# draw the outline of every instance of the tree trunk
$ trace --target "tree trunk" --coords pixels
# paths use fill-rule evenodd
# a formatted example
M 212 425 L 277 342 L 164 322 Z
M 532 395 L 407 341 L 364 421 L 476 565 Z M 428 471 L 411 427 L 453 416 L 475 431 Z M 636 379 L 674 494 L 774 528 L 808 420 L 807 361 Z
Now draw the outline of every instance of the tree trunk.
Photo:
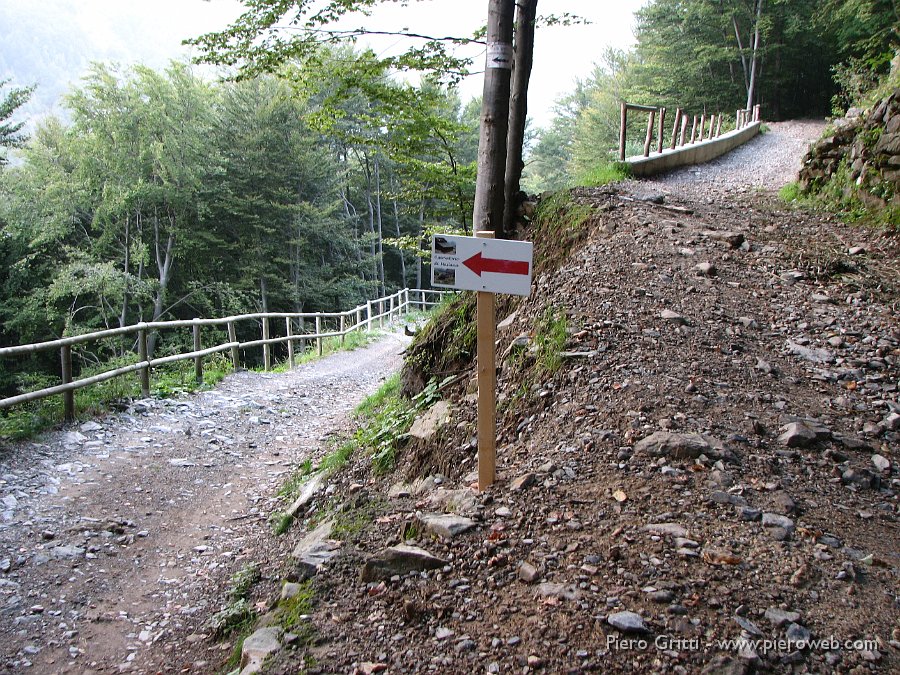
M 377 255 L 379 276 L 381 288 L 381 296 L 386 296 L 386 284 L 384 266 L 383 235 L 383 224 L 381 198 L 380 171 L 380 165 L 376 154 L 374 160 L 375 189 L 377 233 Z
M 754 32 L 754 41 L 752 50 L 750 78 L 747 93 L 747 98 L 746 109 L 751 109 L 753 105 L 756 85 L 759 57 L 760 35 L 760 29 L 763 0 L 757 0 L 756 5 L 756 18 Z
M 511 236 L 515 227 L 521 176 L 524 167 L 523 156 L 524 137 L 527 118 L 527 93 L 532 69 L 537 0 L 522 0 L 516 5 L 515 56 L 512 78 L 506 158 L 505 181 L 505 204 L 502 231 L 496 233 L 496 237 L 507 238 Z
M 472 228 L 476 231 L 502 231 L 504 204 L 504 180 L 506 160 L 506 145 L 509 117 L 509 103 L 511 72 L 513 57 L 512 47 L 514 4 L 516 0 L 490 0 L 487 38 L 488 44 L 484 82 L 478 158 L 478 170 Z

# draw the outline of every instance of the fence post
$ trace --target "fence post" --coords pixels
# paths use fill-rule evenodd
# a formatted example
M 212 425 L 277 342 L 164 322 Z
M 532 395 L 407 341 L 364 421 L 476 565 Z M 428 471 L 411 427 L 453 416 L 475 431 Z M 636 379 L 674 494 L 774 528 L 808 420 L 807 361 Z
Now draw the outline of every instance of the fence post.
M 666 108 L 662 107 L 660 110 L 660 115 L 658 123 L 658 153 L 663 153 L 664 137 L 664 125 L 666 113 Z
M 679 126 L 682 115 L 682 108 L 676 108 L 675 118 L 673 126 L 671 143 L 670 145 L 670 149 L 674 149 L 676 146 L 678 134 Z
M 289 368 L 293 368 L 295 364 L 294 343 L 292 338 L 293 334 L 293 323 L 291 317 L 286 317 L 286 334 L 288 338 L 287 343 L 288 358 Z
M 195 317 L 194 319 L 193 332 L 193 348 L 195 352 L 201 350 L 201 325 L 198 323 L 199 319 Z M 203 373 L 202 356 L 194 356 L 195 374 L 195 379 L 198 385 L 203 383 Z
M 698 121 L 698 116 L 694 115 L 693 119 L 693 123 L 692 125 L 690 142 L 692 145 L 695 141 L 696 137 L 696 133 Z
M 345 344 L 345 336 L 346 338 L 345 332 L 346 320 L 345 322 L 346 315 L 342 313 L 340 316 L 340 331 L 341 335 L 340 337 L 340 341 L 342 348 Z
M 619 161 L 625 161 L 625 143 L 627 119 L 627 103 L 621 101 L 620 120 L 619 154 Z
M 685 146 L 688 115 L 682 113 L 681 125 L 680 136 L 680 141 L 678 145 Z
M 138 348 L 139 360 L 142 362 L 148 362 L 148 352 L 147 333 L 146 329 L 141 328 L 138 332 Z M 143 398 L 148 398 L 150 394 L 150 371 L 149 367 L 145 367 L 140 370 L 140 378 L 141 394 Z
M 419 289 L 420 297 L 420 309 L 422 312 L 426 311 L 426 297 L 425 290 L 423 289 Z
M 271 370 L 271 351 L 268 342 L 270 336 L 269 327 L 269 322 L 268 317 L 263 317 L 262 322 L 263 355 L 264 363 L 264 370 L 267 371 Z
M 366 311 L 367 309 L 366 320 L 366 330 L 371 332 L 372 326 L 372 318 L 373 304 L 371 300 L 367 300 Z
M 240 358 L 239 347 L 235 346 L 231 346 L 231 356 L 233 368 L 236 372 L 240 367 Z M 227 323 L 228 336 L 229 342 L 233 344 L 237 342 L 236 329 L 235 324 L 232 320 Z
M 717 116 L 716 138 L 717 137 L 721 136 L 722 115 L 720 112 Z
M 356 324 L 355 326 L 356 330 L 362 330 L 363 321 L 362 316 L 362 306 L 358 306 L 355 313 Z
M 391 295 L 388 300 L 389 305 L 388 316 L 388 322 L 389 326 L 393 319 L 393 315 L 395 308 L 395 295 Z
M 70 384 L 72 381 L 72 358 L 70 345 L 65 345 L 61 347 L 61 368 L 62 384 Z M 74 391 L 70 390 L 63 393 L 64 409 L 64 419 L 69 422 L 75 419 Z
M 648 123 L 644 147 L 644 157 L 648 157 L 649 155 L 654 125 L 655 117 L 655 111 L 651 110 L 649 113 Z
M 704 140 L 704 136 L 706 121 L 706 112 L 701 115 L 699 130 L 699 136 L 698 141 L 701 142 Z
M 323 344 L 321 336 L 320 338 L 321 330 L 321 317 L 317 315 L 315 323 L 316 337 L 317 352 L 318 356 L 323 356 Z

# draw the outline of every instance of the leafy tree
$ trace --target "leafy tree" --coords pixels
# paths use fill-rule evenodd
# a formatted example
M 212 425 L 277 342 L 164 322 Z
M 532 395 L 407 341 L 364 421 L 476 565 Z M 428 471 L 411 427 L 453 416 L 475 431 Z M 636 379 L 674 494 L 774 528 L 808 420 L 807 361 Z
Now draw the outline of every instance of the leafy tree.
M 0 98 L 0 148 L 20 147 L 26 136 L 20 132 L 26 123 L 10 121 L 12 117 L 17 110 L 28 101 L 35 88 L 36 87 L 13 88 Z M 0 165 L 6 164 L 8 160 L 4 155 L 0 153 Z M 0 91 L 4 88 L 10 81 L 6 80 L 0 80 Z

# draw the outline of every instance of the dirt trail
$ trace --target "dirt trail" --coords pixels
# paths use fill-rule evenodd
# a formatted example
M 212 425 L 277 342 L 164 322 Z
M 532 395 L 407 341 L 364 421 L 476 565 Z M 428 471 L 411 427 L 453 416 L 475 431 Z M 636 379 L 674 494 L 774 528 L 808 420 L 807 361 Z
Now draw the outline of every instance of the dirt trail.
M 391 335 L 361 350 L 336 354 L 281 374 L 242 372 L 229 376 L 215 390 L 177 399 L 138 401 L 127 411 L 49 434 L 37 441 L 5 448 L 0 456 L 0 567 L 0 667 L 8 673 L 30 667 L 33 672 L 138 671 L 142 656 L 155 650 L 190 618 L 205 617 L 219 609 L 211 580 L 225 578 L 248 561 L 265 555 L 256 543 L 271 531 L 264 521 L 274 508 L 277 489 L 304 458 L 323 455 L 328 437 L 346 425 L 350 411 L 400 364 L 404 336 Z

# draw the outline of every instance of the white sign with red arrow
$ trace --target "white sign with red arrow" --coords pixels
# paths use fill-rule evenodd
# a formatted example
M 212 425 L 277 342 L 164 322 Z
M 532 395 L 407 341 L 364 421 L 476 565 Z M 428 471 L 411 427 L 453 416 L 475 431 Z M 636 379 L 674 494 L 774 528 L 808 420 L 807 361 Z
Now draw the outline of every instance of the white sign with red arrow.
M 432 286 L 528 296 L 530 292 L 533 254 L 533 243 L 527 242 L 438 234 L 433 237 L 432 247 L 431 280 Z

